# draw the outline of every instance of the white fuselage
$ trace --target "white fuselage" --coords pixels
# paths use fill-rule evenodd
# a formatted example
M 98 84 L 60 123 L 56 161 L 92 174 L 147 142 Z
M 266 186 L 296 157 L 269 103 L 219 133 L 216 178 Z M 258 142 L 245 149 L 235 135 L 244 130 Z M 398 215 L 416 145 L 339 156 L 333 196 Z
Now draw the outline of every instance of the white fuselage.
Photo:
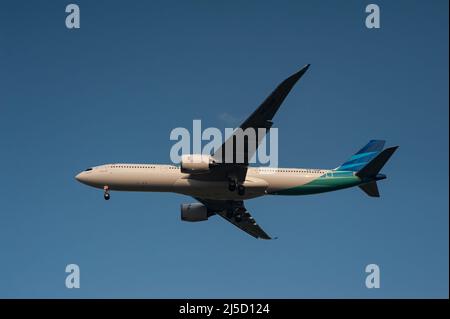
M 290 168 L 269 168 L 265 167 L 257 168 L 249 167 L 244 184 L 246 191 L 242 197 L 235 192 L 229 192 L 227 181 L 216 181 L 201 178 L 200 174 L 193 175 L 182 173 L 178 166 L 170 165 L 146 164 L 108 164 L 95 167 L 82 172 L 76 176 L 76 180 L 93 187 L 121 191 L 171 192 L 209 199 L 232 200 L 242 200 L 261 196 L 279 191 L 304 185 L 332 171 L 329 170 Z

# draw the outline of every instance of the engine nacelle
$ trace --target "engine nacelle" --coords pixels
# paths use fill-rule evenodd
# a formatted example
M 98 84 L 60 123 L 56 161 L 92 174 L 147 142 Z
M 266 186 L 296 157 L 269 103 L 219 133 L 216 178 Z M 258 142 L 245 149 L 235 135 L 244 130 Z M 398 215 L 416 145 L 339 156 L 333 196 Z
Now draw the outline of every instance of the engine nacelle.
M 196 154 L 190 154 L 188 155 L 182 155 L 181 162 L 181 172 L 191 174 L 198 174 L 205 173 L 209 172 L 211 165 L 215 163 L 214 159 L 210 155 Z
M 207 207 L 199 203 L 192 203 L 190 204 L 182 204 L 181 207 L 181 220 L 186 221 L 193 222 L 204 221 L 208 219 L 209 217 L 208 210 L 207 212 Z

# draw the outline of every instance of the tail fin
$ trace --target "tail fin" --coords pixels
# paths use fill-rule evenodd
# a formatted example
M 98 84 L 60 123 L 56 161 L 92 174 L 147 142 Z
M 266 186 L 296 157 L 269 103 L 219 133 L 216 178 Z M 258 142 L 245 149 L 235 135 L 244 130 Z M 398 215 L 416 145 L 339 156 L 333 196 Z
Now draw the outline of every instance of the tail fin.
M 384 146 L 385 142 L 384 140 L 371 140 L 370 142 L 355 154 L 348 160 L 340 166 L 335 169 L 337 171 L 358 171 L 362 168 L 368 163 L 376 156 L 380 153 Z
M 356 173 L 357 176 L 364 179 L 365 178 L 372 178 L 377 177 L 377 176 L 379 172 L 399 146 L 394 146 L 396 147 L 391 147 L 386 149 L 380 153 L 372 160 L 360 170 Z
M 359 186 L 366 194 L 372 197 L 380 197 L 376 181 L 387 178 L 385 175 L 379 173 L 382 168 L 399 146 L 395 146 L 384 150 L 380 153 L 364 167 L 355 174 L 363 180 L 369 181 L 368 183 L 360 185 Z

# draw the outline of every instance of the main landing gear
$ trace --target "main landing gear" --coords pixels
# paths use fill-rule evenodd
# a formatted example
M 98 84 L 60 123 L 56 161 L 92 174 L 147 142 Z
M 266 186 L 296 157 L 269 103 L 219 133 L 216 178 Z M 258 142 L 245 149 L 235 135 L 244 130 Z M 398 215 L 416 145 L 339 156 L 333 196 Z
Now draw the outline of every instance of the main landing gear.
M 229 179 L 229 183 L 228 188 L 230 192 L 234 192 L 237 189 L 238 194 L 241 196 L 245 195 L 245 186 L 241 184 L 237 184 L 239 183 L 235 180 L 237 179 Z
M 238 190 L 238 194 L 241 196 L 245 195 L 245 188 L 244 186 L 240 184 L 240 186 L 239 184 L 237 188 Z
M 104 186 L 104 198 L 105 200 L 109 200 L 110 198 L 109 188 L 108 186 Z
M 234 180 L 230 179 L 229 182 L 228 188 L 230 192 L 234 192 L 235 191 L 237 186 L 237 182 Z

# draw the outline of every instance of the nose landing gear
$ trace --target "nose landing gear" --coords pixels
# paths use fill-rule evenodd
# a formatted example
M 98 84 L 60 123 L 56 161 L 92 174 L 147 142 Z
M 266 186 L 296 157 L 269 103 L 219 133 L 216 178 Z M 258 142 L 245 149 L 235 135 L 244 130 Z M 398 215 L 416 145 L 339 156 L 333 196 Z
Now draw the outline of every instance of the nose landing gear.
M 109 188 L 108 186 L 104 186 L 104 198 L 105 200 L 109 200 L 110 198 Z

